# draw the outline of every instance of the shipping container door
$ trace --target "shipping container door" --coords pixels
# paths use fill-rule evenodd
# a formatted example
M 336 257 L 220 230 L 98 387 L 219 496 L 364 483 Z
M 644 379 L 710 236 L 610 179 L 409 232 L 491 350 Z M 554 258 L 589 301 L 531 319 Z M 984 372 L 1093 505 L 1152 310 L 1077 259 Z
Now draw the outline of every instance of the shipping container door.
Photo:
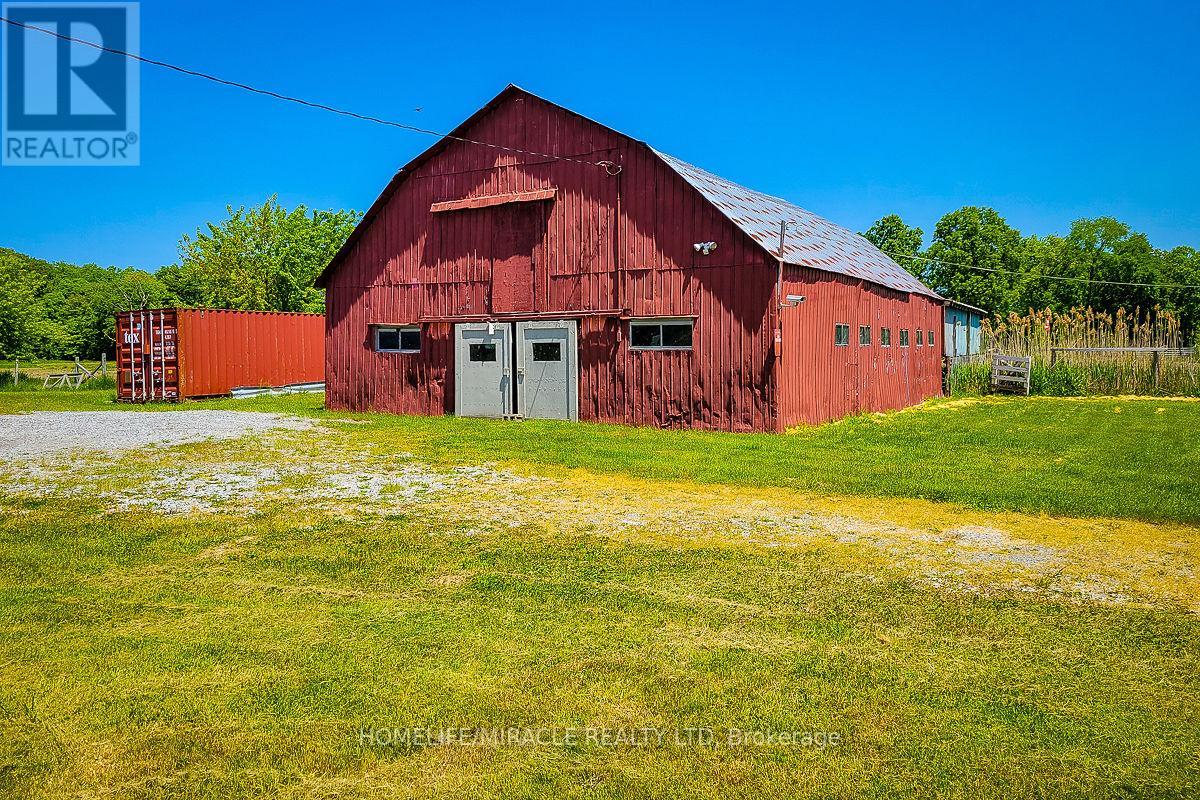
M 146 310 L 121 313 L 118 317 L 117 345 L 118 375 L 118 399 L 134 402 L 146 402 L 156 400 L 179 400 L 176 313 L 172 310 Z
M 521 415 L 527 418 L 578 420 L 577 323 L 573 320 L 517 322 L 517 396 Z
M 455 414 L 459 416 L 500 418 L 514 414 L 511 375 L 512 343 L 510 323 L 467 323 L 455 325 Z

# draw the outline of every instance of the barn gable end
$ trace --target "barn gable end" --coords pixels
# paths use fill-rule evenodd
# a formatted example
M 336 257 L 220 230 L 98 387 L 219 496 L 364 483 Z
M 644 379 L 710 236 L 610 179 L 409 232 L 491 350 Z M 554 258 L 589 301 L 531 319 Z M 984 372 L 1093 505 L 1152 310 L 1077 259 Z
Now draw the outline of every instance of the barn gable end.
M 580 159 L 570 162 L 445 139 L 399 173 L 321 280 L 327 288 L 328 396 L 332 407 L 442 414 L 453 410 L 452 326 L 455 322 L 509 315 L 566 315 L 579 320 L 579 418 L 654 425 L 694 425 L 735 430 L 773 429 L 769 398 L 770 340 L 765 324 L 774 277 L 763 252 L 643 144 L 512 87 L 453 135 Z M 635 351 L 627 347 L 628 317 L 666 316 L 695 319 L 695 348 L 690 351 Z M 528 298 L 510 298 L 491 280 L 505 253 L 529 241 L 533 279 Z M 369 342 L 371 325 L 420 324 L 425 333 L 421 354 L 376 353 Z M 480 198 L 512 198 L 507 202 L 450 210 L 434 210 L 438 205 Z M 703 257 L 691 245 L 710 240 L 722 243 L 715 253 Z M 514 222 L 527 236 L 519 242 L 507 241 Z M 617 175 L 594 163 L 605 159 L 621 166 Z

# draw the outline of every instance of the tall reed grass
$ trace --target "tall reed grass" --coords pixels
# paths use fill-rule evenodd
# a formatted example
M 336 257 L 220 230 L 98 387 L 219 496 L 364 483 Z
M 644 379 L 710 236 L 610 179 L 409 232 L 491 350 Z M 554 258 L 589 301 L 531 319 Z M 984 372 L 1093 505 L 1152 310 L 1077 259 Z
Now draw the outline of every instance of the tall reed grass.
M 1059 313 L 1048 310 L 984 321 L 982 332 L 984 354 L 997 351 L 1007 355 L 1032 357 L 1030 388 L 1033 394 L 1071 396 L 1126 394 L 1200 396 L 1200 358 L 1196 355 L 1159 355 L 1156 380 L 1153 353 L 1125 352 L 1093 353 L 1053 352 L 1052 348 L 1184 348 L 1184 340 L 1178 319 L 1173 313 L 1156 308 L 1148 312 L 1118 310 L 1115 315 L 1082 308 Z M 976 394 L 990 391 L 990 366 L 985 357 L 978 362 L 956 365 L 948 371 L 947 387 L 950 394 Z

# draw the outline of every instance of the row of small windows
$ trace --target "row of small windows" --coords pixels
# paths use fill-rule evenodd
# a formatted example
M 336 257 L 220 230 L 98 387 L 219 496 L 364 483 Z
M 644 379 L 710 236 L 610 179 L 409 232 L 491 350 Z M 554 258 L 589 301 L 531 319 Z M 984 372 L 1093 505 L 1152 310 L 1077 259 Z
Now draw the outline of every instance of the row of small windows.
M 645 320 L 630 322 L 630 345 L 633 349 L 648 350 L 688 350 L 692 348 L 693 320 Z M 381 327 L 374 328 L 374 349 L 379 352 L 417 353 L 421 351 L 421 332 L 419 326 Z M 835 346 L 848 346 L 850 339 L 850 324 L 836 323 L 835 328 Z M 934 330 L 925 331 L 916 329 L 916 346 L 935 346 Z M 859 325 L 859 346 L 870 346 L 872 342 L 872 328 L 868 325 Z M 888 327 L 880 327 L 879 332 L 880 346 L 887 347 L 892 346 L 892 330 Z M 905 328 L 899 330 L 899 347 L 910 347 L 910 330 Z M 472 351 L 471 360 L 493 360 L 485 357 Z
M 848 346 L 850 341 L 850 324 L 836 323 L 835 328 L 835 346 Z M 859 330 L 859 345 L 868 346 L 872 344 L 872 328 L 868 325 L 860 325 Z M 888 327 L 880 327 L 879 332 L 880 346 L 887 347 L 892 346 L 892 330 Z M 899 347 L 906 347 L 910 346 L 910 329 L 899 329 Z M 916 332 L 916 347 L 924 346 L 926 340 L 924 331 L 919 328 Z M 929 346 L 934 346 L 934 331 L 929 329 L 927 340 Z

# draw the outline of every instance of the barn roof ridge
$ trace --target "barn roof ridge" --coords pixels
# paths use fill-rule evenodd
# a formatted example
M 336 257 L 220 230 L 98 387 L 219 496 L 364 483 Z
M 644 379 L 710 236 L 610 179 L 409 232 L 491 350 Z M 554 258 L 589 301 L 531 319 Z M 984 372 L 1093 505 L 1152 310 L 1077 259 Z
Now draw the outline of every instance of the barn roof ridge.
M 900 291 L 920 294 L 940 299 L 939 295 L 861 235 L 830 221 L 787 200 L 760 192 L 730 181 L 651 147 L 660 158 L 771 256 L 793 265 L 809 267 L 860 279 Z M 786 235 L 783 252 L 779 253 L 779 225 L 784 221 L 792 223 Z
M 925 295 L 940 300 L 940 296 L 862 236 L 781 198 L 766 194 L 735 183 L 663 152 L 643 141 L 510 82 L 503 90 L 450 131 L 399 169 L 316 280 L 316 285 L 322 287 L 359 235 L 406 177 L 511 94 L 528 96 L 643 146 L 675 172 L 772 257 L 793 265 L 809 267 L 866 281 L 899 291 Z M 779 224 L 783 221 L 794 223 L 787 236 L 783 253 L 778 252 Z

